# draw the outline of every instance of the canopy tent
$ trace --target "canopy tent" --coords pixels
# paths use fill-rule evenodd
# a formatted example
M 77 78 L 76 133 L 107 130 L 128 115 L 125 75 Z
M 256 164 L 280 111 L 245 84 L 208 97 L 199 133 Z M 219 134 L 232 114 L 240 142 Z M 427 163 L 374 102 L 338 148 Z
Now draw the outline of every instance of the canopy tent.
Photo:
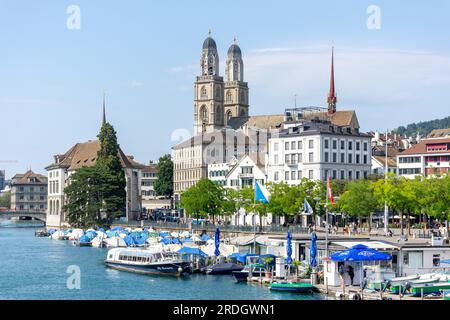
M 233 253 L 227 257 L 235 258 L 238 261 L 242 263 L 246 263 L 247 261 L 247 257 L 259 257 L 258 262 L 262 264 L 264 258 L 268 257 L 272 258 L 272 261 L 268 264 L 271 266 L 275 265 L 275 262 L 276 256 L 271 254 L 267 254 L 261 255 L 250 253 L 242 254 L 244 253 Z
M 346 250 L 337 252 L 331 255 L 331 260 L 340 262 L 349 261 L 374 261 L 391 260 L 392 258 L 391 254 L 383 253 L 379 252 L 361 244 L 358 244 Z
M 86 235 L 84 235 L 80 237 L 79 240 L 80 243 L 87 243 L 91 242 L 92 239 L 88 236 Z
M 177 252 L 181 254 L 194 255 L 198 255 L 203 257 L 207 257 L 208 255 L 199 248 L 191 247 L 184 247 L 177 251 Z
M 109 230 L 110 231 L 122 231 L 123 229 L 123 227 L 117 226 L 119 227 L 115 227 Z

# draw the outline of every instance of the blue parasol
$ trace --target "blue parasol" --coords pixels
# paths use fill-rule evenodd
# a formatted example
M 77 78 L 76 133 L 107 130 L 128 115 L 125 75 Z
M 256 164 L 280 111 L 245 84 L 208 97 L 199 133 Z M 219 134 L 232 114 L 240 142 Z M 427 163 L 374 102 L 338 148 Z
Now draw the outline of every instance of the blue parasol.
M 317 245 L 316 240 L 317 242 L 317 236 L 315 232 L 312 232 L 311 234 L 311 238 L 310 257 L 310 266 L 312 267 L 316 267 L 317 265 L 316 254 L 317 256 Z
M 220 254 L 219 245 L 220 247 L 220 232 L 219 228 L 216 228 L 215 235 L 215 250 L 214 252 L 215 256 L 219 256 Z
M 379 252 L 364 245 L 359 244 L 354 246 L 349 249 L 343 251 L 337 252 L 331 255 L 331 260 L 340 262 L 347 261 L 372 261 L 391 260 L 392 258 L 391 254 L 383 253 Z
M 291 264 L 292 262 L 292 235 L 290 231 L 288 231 L 287 238 L 287 255 L 286 262 L 287 264 Z

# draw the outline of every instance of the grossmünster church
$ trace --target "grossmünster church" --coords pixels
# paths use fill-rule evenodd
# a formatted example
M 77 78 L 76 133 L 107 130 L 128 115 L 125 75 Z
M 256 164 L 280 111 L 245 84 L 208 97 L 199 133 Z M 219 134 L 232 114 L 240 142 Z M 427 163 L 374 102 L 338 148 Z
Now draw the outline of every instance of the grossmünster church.
M 248 84 L 244 80 L 244 65 L 241 50 L 235 41 L 228 49 L 225 67 L 225 79 L 220 75 L 219 56 L 217 46 L 215 41 L 210 35 L 203 41 L 200 64 L 201 68 L 201 74 L 196 78 L 195 87 L 194 134 L 196 135 L 202 132 L 212 132 L 220 129 L 226 126 L 232 117 L 247 117 L 249 114 L 249 99 Z

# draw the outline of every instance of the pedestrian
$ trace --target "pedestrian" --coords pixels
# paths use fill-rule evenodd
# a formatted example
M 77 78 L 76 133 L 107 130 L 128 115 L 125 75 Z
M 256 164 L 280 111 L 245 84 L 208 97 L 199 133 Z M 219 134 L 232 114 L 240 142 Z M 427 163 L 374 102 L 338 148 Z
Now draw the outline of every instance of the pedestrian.
M 350 265 L 348 265 L 347 270 L 347 272 L 350 278 L 351 285 L 353 285 L 354 274 L 354 270 L 352 266 Z

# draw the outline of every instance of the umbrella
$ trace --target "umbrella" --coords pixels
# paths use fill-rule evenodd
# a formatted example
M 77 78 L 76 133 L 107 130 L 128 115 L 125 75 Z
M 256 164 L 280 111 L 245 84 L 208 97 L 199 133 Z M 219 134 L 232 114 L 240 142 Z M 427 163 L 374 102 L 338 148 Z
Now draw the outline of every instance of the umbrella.
M 392 258 L 391 254 L 383 253 L 379 252 L 364 245 L 358 244 L 348 249 L 343 251 L 337 252 L 331 255 L 331 260 L 340 262 L 347 261 L 357 261 L 361 262 L 361 280 L 363 279 L 362 274 L 362 265 L 364 261 L 374 261 L 391 260 Z M 361 288 L 363 285 L 363 281 L 361 281 Z
M 292 235 L 290 231 L 288 231 L 287 238 L 287 255 L 286 262 L 287 264 L 291 264 L 292 262 Z
M 317 252 L 317 246 L 316 242 L 317 240 L 317 236 L 315 232 L 312 232 L 311 234 L 311 238 L 310 257 L 310 266 L 313 267 L 317 266 L 317 262 L 316 258 Z
M 343 251 L 337 252 L 331 255 L 331 260 L 340 262 L 347 261 L 373 261 L 390 260 L 393 258 L 390 254 L 378 252 L 378 251 L 371 249 L 364 245 L 358 244 L 348 249 Z
M 220 232 L 219 228 L 216 228 L 215 235 L 215 250 L 214 252 L 215 256 L 219 256 L 220 254 L 219 245 L 220 247 Z

